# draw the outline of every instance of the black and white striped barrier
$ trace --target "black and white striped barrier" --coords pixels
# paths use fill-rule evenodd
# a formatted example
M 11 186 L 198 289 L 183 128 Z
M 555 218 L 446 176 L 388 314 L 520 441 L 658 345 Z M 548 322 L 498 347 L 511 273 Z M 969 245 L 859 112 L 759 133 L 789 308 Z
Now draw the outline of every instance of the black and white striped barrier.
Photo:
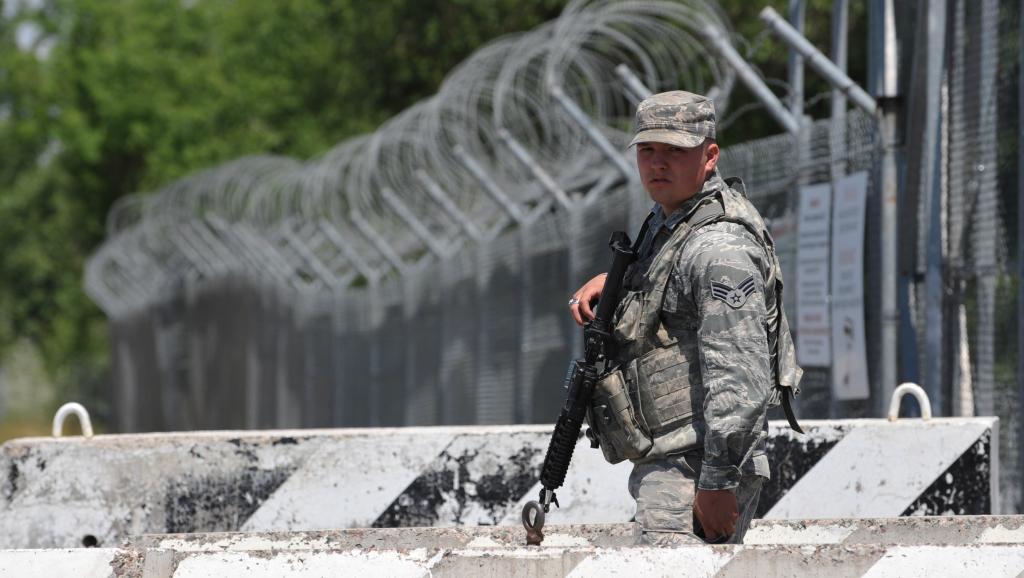
M 624 549 L 564 548 L 533 551 L 522 548 L 511 550 L 428 550 L 424 549 L 373 551 L 354 550 L 249 552 L 197 551 L 173 555 L 164 551 L 165 561 L 128 566 L 137 560 L 135 551 L 121 549 L 0 551 L 0 575 L 22 578 L 50 578 L 56 576 L 73 576 L 80 578 L 216 578 L 241 575 L 250 578 L 319 578 L 325 576 L 376 576 L 394 578 L 428 578 L 440 576 L 492 577 L 527 576 L 590 578 L 609 576 L 746 578 L 765 574 L 790 577 L 821 576 L 887 578 L 983 577 L 988 578 L 1014 578 L 1024 572 L 1024 546 L 999 544 L 978 546 L 774 545 L 711 546 L 697 545 L 672 548 L 630 548 Z M 111 568 L 127 568 L 122 573 Z
M 134 534 L 324 529 L 364 527 L 518 525 L 522 505 L 539 493 L 537 478 L 551 431 L 550 425 L 250 432 L 206 432 L 22 439 L 5 443 L 0 457 L 3 479 L 0 503 L 0 548 L 76 547 L 85 544 L 110 546 Z M 768 518 L 888 517 L 915 514 L 986 514 L 999 512 L 997 492 L 997 418 L 954 418 L 927 420 L 806 421 L 807 436 L 794 434 L 783 422 L 770 424 L 770 450 L 774 477 L 763 493 L 760 511 Z M 577 447 L 566 485 L 558 494 L 563 506 L 549 514 L 549 524 L 615 523 L 631 520 L 634 506 L 625 488 L 630 464 L 609 465 L 583 439 Z
M 103 549 L 0 551 L 0 574 L 29 578 L 53 576 L 159 578 L 318 576 L 544 576 L 548 577 L 627 576 L 813 576 L 932 577 L 936 576 L 1013 577 L 1024 571 L 1024 517 L 966 517 L 809 521 L 757 521 L 748 537 L 761 537 L 742 546 L 709 546 L 698 543 L 670 549 L 642 546 L 637 525 L 550 526 L 543 546 L 526 548 L 522 528 L 492 527 L 369 529 L 339 531 L 163 535 L 135 537 L 119 548 Z
M 1016 578 L 1024 569 L 1024 547 L 1016 545 L 956 546 L 826 546 L 810 545 L 788 546 L 713 546 L 696 545 L 674 548 L 592 549 L 566 549 L 537 552 L 524 549 L 505 551 L 454 551 L 316 552 L 257 554 L 242 552 L 196 552 L 177 557 L 173 571 L 144 573 L 142 578 L 211 578 L 217 576 L 245 576 L 255 578 L 342 576 L 382 576 L 406 578 L 427 578 L 435 576 L 489 577 L 530 576 L 577 578 L 595 578 L 608 576 L 745 578 L 762 575 L 768 568 L 771 576 L 861 576 L 873 578 L 914 578 L 955 577 Z

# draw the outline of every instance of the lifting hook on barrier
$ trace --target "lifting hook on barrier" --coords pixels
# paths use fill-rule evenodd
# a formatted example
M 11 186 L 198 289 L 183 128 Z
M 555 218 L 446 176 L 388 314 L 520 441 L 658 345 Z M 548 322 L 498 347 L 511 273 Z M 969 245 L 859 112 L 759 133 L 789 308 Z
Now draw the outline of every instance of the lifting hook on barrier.
M 897 421 L 899 410 L 902 398 L 909 393 L 913 395 L 917 400 L 921 408 L 923 420 L 929 420 L 932 416 L 930 401 L 926 393 L 918 384 L 907 382 L 898 386 L 893 392 L 890 403 L 887 417 L 889 421 Z
M 52 432 L 53 437 L 62 437 L 62 431 L 64 422 L 68 415 L 73 414 L 77 416 L 82 430 L 82 435 L 86 438 L 91 438 L 93 435 L 93 430 L 90 418 L 88 413 L 84 406 L 76 402 L 69 402 L 61 406 L 57 411 L 53 419 Z

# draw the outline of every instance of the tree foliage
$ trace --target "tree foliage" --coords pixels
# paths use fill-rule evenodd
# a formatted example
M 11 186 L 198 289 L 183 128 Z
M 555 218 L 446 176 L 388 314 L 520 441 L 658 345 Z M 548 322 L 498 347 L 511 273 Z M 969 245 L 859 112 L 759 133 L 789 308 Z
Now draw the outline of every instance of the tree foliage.
M 299 0 L 277 1 L 191 0 L 44 0 L 35 3 L 6 0 L 0 25 L 0 275 L 0 350 L 18 339 L 29 339 L 40 348 L 53 376 L 69 393 L 103 380 L 108 358 L 104 316 L 83 293 L 82 274 L 85 259 L 103 239 L 106 212 L 115 200 L 129 193 L 152 190 L 184 175 L 252 153 L 276 153 L 307 159 L 352 135 L 368 131 L 415 102 L 435 92 L 445 74 L 480 45 L 504 33 L 527 29 L 558 16 L 566 0 Z M 722 3 L 742 34 L 755 42 L 748 53 L 769 77 L 785 78 L 785 51 L 776 41 L 763 37 L 755 14 L 762 4 L 731 0 Z M 765 114 L 750 113 L 727 132 L 729 143 L 779 132 Z M 830 1 L 812 0 L 807 14 L 810 38 L 827 48 Z M 867 33 L 855 8 L 850 62 L 859 62 L 857 34 Z M 809 76 L 809 95 L 823 87 Z M 734 107 L 749 99 L 740 88 Z M 786 2 L 772 1 L 781 12 Z

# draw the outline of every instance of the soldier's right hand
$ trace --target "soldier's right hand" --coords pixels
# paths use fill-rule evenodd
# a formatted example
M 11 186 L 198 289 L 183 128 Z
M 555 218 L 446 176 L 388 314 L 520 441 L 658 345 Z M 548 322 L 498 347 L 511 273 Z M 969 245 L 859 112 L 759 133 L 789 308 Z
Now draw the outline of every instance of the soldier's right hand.
M 570 312 L 576 323 L 581 326 L 586 322 L 594 318 L 593 304 L 600 298 L 605 284 L 606 274 L 602 273 L 594 277 L 586 283 L 571 296 L 577 302 L 570 305 Z

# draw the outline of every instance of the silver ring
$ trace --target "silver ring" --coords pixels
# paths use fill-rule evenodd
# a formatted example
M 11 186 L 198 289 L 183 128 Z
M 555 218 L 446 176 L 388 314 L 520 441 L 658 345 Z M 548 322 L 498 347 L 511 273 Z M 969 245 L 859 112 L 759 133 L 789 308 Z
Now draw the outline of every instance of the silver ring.
M 568 303 L 570 307 L 574 305 L 576 305 L 580 303 L 579 299 L 575 297 L 571 297 Z

